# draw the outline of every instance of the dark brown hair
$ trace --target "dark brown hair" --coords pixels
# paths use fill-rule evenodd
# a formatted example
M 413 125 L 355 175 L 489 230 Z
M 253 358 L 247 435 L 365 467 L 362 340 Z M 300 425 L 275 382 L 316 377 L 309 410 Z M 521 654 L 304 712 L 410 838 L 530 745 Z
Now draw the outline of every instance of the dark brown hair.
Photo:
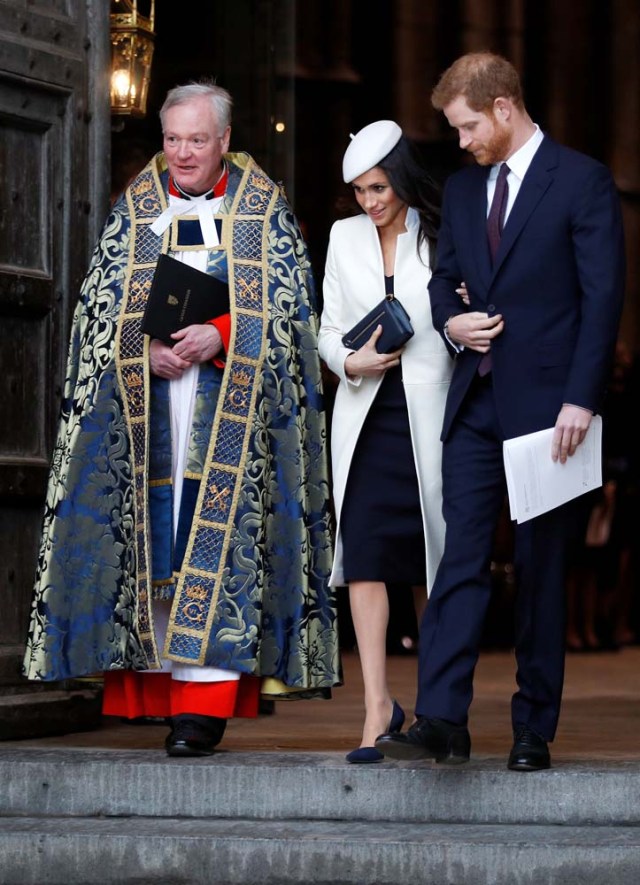
M 509 98 L 518 108 L 524 108 L 520 79 L 518 73 L 512 64 L 504 58 L 490 52 L 477 52 L 464 55 L 455 61 L 441 76 L 431 95 L 431 102 L 435 109 L 442 110 L 458 97 L 464 97 L 472 110 L 478 112 L 490 110 L 496 98 L 500 97 Z
M 420 248 L 423 243 L 428 247 L 431 268 L 435 266 L 436 242 L 440 221 L 440 189 L 427 170 L 424 158 L 417 144 L 403 135 L 391 151 L 376 165 L 384 171 L 395 194 L 405 203 L 417 211 L 419 218 L 419 227 L 417 243 L 417 251 L 420 256 Z

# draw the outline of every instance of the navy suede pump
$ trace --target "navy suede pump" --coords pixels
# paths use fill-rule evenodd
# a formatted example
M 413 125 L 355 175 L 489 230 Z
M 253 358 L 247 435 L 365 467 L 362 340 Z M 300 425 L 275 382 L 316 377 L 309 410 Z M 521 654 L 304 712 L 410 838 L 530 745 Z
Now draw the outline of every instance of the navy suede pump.
M 384 760 L 384 755 L 374 747 L 361 747 L 349 752 L 346 756 L 346 761 L 350 763 L 372 763 Z M 394 699 L 391 720 L 388 729 L 388 733 L 395 733 L 400 731 L 405 721 L 405 713 L 398 703 Z

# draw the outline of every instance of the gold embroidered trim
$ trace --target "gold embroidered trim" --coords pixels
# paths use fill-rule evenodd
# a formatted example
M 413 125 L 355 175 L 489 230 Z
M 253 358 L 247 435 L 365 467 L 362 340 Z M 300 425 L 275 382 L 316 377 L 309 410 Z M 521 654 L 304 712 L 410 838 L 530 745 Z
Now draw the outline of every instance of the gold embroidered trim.
M 196 513 L 185 555 L 185 562 L 175 595 L 164 654 L 173 660 L 203 665 L 221 588 L 222 576 L 233 532 L 266 348 L 266 335 L 269 299 L 267 254 L 270 219 L 278 194 L 277 188 L 251 161 L 246 167 L 223 232 L 222 244 L 227 253 L 232 320 L 230 345 L 196 508 Z M 237 334 L 242 325 L 242 336 Z

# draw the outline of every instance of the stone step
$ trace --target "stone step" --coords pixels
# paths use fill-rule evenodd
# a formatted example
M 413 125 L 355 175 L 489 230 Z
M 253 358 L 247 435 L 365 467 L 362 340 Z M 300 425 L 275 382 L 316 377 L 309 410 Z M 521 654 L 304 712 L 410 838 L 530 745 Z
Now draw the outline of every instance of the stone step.
M 561 763 L 548 771 L 527 774 L 507 772 L 502 759 L 475 759 L 467 765 L 449 768 L 429 763 L 380 763 L 373 765 L 347 765 L 342 753 L 220 753 L 204 759 L 170 759 L 160 750 L 125 750 L 0 748 L 0 817 L 28 816 L 209 818 L 213 816 L 260 821 L 277 818 L 282 821 L 315 820 L 409 823 L 459 823 L 470 825 L 640 826 L 640 762 Z
M 135 818 L 130 819 L 38 818 L 5 818 L 0 825 L 0 882 L 6 885 L 72 885 L 94 883 L 149 883 L 202 885 L 308 885 L 400 885 L 556 885 L 636 885 L 640 880 L 640 828 L 549 826 L 413 824 L 331 821 L 236 820 Z
M 51 683 L 31 683 L 15 687 L 3 686 L 0 696 L 0 740 L 15 740 L 65 734 L 97 728 L 101 720 L 102 690 L 95 687 L 95 683 L 69 680 L 65 689 L 53 688 Z

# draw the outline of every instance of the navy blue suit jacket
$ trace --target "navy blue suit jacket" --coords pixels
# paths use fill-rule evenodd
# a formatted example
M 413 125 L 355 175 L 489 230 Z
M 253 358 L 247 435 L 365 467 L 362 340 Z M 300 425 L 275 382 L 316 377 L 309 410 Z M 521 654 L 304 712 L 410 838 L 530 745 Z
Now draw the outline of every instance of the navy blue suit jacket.
M 619 198 L 609 169 L 593 159 L 558 144 L 545 136 L 529 167 L 505 225 L 495 264 L 492 269 L 486 231 L 488 167 L 472 166 L 450 176 L 445 187 L 436 268 L 429 285 L 434 328 L 442 334 L 447 319 L 466 310 L 455 290 L 464 279 L 470 295 L 469 310 L 503 314 L 505 331 L 491 342 L 493 387 L 499 421 L 506 438 L 553 426 L 564 402 L 598 411 L 610 373 L 624 296 L 624 242 Z M 444 417 L 442 440 L 446 439 L 482 355 L 467 348 L 458 354 Z

